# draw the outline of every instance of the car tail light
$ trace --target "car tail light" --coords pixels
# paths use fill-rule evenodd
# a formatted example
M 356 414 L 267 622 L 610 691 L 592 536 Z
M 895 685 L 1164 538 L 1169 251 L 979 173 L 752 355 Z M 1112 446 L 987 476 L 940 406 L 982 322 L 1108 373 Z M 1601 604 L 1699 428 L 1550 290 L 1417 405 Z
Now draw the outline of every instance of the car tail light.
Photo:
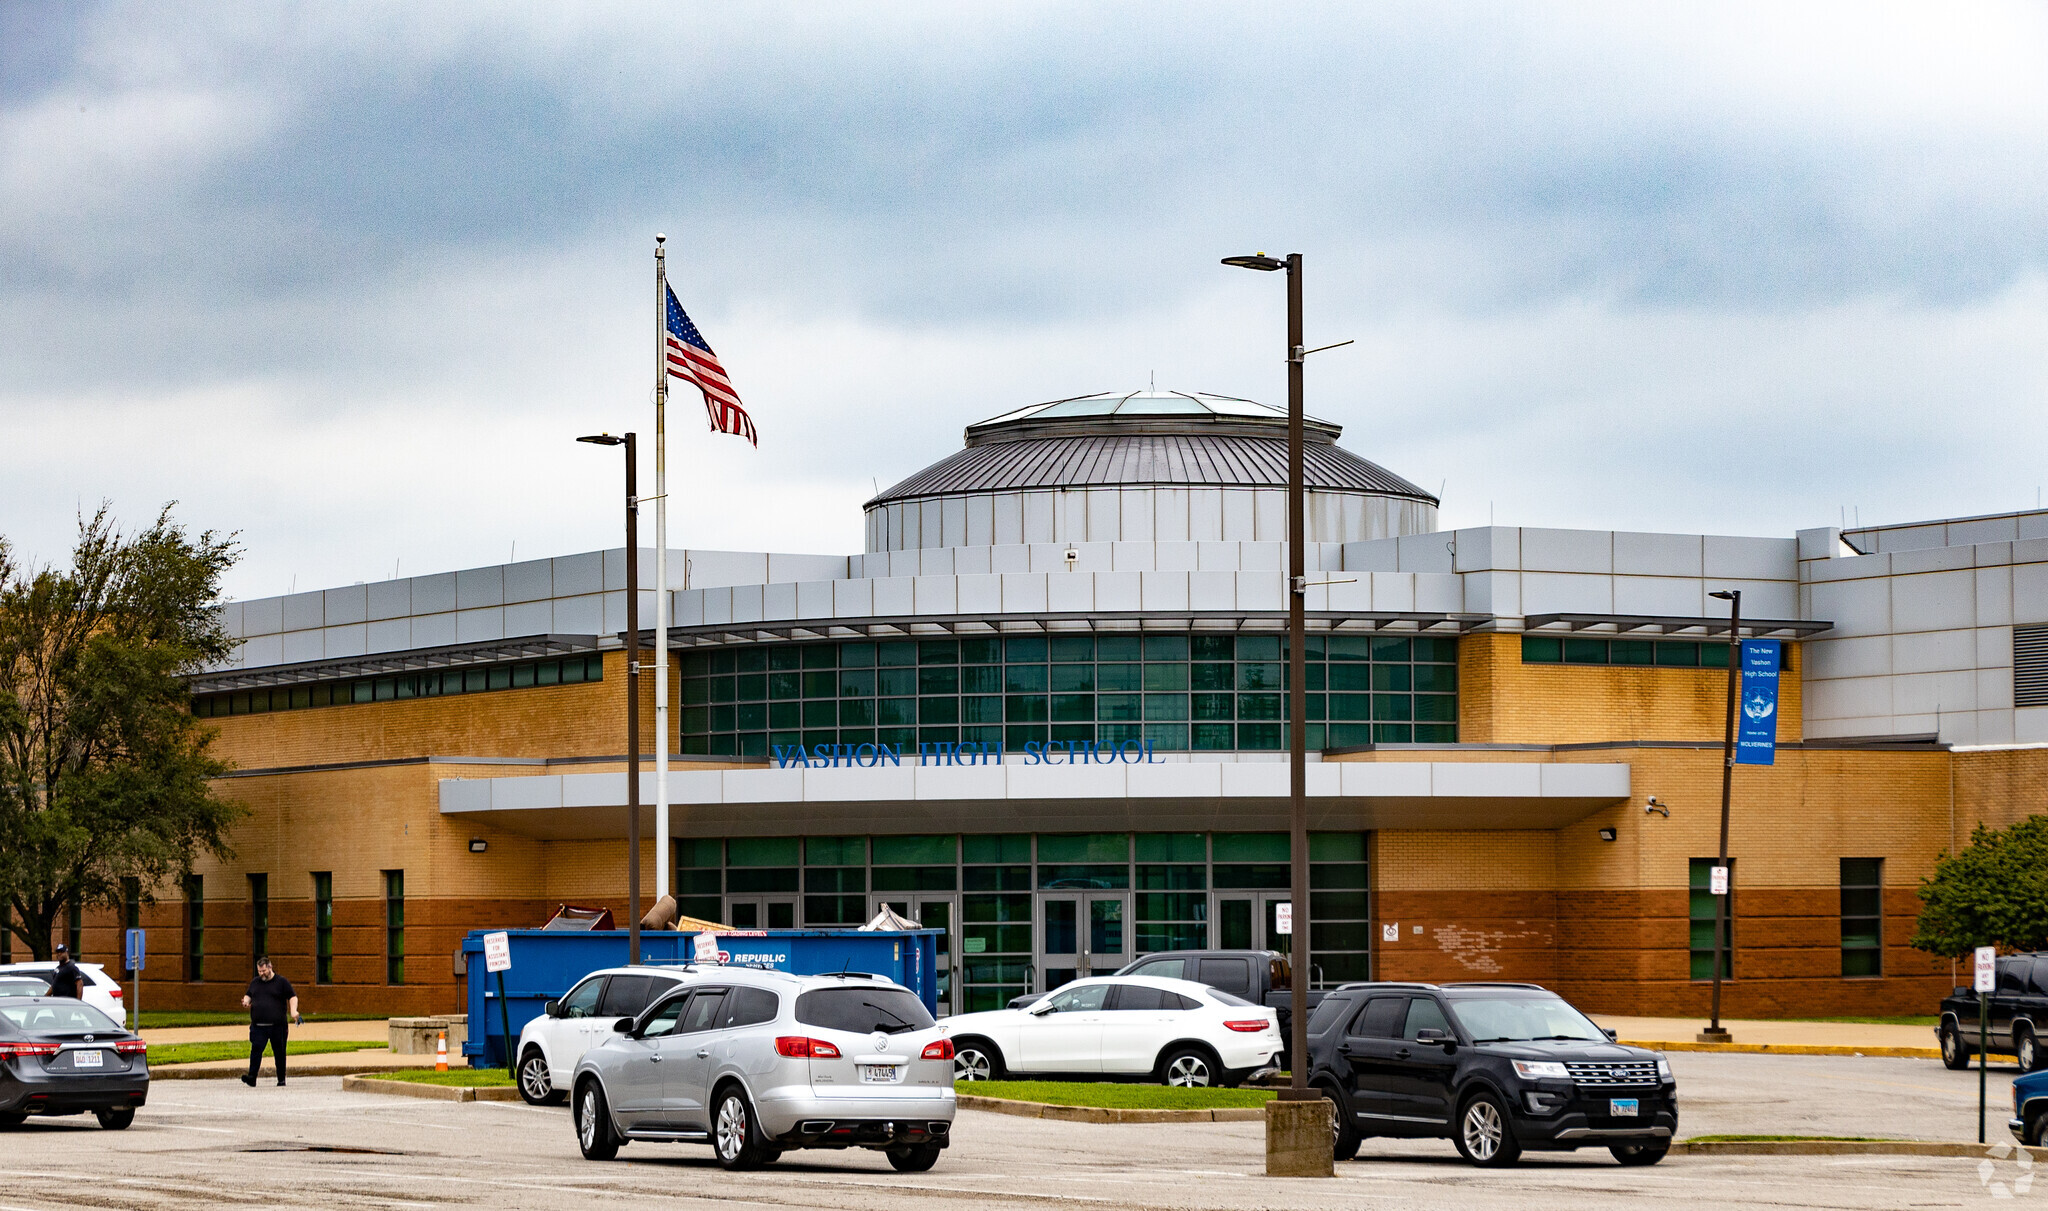
M 776 1039 L 776 1048 L 779 1055 L 792 1058 L 838 1059 L 842 1056 L 836 1045 L 824 1040 L 799 1036 L 783 1036 Z
M 927 1045 L 921 1053 L 921 1058 L 927 1060 L 952 1060 L 955 1055 L 955 1049 L 950 1039 L 941 1039 Z
M 147 1052 L 148 1046 L 146 1041 L 137 1039 L 116 1042 L 115 1049 L 119 1054 L 143 1054 Z
M 1271 1024 L 1268 1020 L 1230 1020 L 1223 1023 L 1227 1028 L 1239 1032 L 1258 1032 L 1266 1030 Z
M 0 1059 L 22 1056 L 39 1055 L 54 1055 L 60 1049 L 57 1043 L 0 1043 Z
M 123 998 L 123 990 L 118 987 L 114 987 L 109 990 L 109 995 L 113 998 L 118 1000 Z

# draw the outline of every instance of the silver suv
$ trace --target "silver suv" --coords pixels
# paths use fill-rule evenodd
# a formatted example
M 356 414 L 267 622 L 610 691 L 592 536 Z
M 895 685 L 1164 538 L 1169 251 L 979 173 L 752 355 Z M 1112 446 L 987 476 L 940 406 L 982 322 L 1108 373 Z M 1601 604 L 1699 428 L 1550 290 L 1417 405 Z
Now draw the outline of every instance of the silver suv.
M 947 1144 L 955 1111 L 953 1047 L 915 993 L 882 977 L 860 973 L 802 976 L 749 968 L 706 967 L 681 970 L 685 982 L 635 1017 L 618 1018 L 611 1036 L 585 1053 L 572 1074 L 573 1122 L 585 1158 L 611 1160 L 626 1141 L 709 1142 L 723 1167 L 746 1170 L 773 1161 L 787 1149 L 862 1147 L 885 1151 L 894 1169 L 913 1173 L 930 1169 Z

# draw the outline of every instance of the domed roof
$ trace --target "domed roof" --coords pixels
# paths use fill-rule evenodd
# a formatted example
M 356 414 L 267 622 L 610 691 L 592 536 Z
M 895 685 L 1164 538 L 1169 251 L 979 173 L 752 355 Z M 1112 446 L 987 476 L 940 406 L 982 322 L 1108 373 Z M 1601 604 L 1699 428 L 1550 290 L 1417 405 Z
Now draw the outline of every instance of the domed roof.
M 1145 391 L 1100 393 L 1030 405 L 967 427 L 965 449 L 915 474 L 866 502 L 868 509 L 907 499 L 1029 489 L 1143 486 L 1277 487 L 1287 484 L 1286 411 L 1254 401 L 1195 392 Z M 1342 427 L 1328 421 L 1304 418 L 1304 469 L 1307 488 L 1409 498 L 1435 506 L 1436 499 L 1418 486 L 1335 445 Z

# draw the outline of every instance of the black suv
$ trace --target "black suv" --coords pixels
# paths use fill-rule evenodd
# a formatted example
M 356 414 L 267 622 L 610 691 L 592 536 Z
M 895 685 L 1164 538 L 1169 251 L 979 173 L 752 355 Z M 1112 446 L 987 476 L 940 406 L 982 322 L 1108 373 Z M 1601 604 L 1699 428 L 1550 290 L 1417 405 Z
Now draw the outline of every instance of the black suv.
M 2048 951 L 2001 956 L 1996 961 L 1996 988 L 1988 1000 L 1989 1035 L 1987 1051 L 2015 1056 L 2022 1071 L 2031 1072 L 2048 1065 L 2048 1052 L 2038 1034 L 2048 1030 Z M 1940 1002 L 1937 1034 L 1944 1064 L 1955 1071 L 1969 1067 L 1978 1049 L 1979 1008 L 1977 994 L 1966 986 L 1959 986 Z
M 1509 983 L 1352 983 L 1331 991 L 1309 1019 L 1310 1083 L 1335 1103 L 1335 1148 L 1338 1159 L 1352 1159 L 1365 1136 L 1450 1138 L 1465 1158 L 1481 1166 L 1511 1165 L 1523 1150 L 1570 1150 L 1589 1145 L 1606 1146 L 1623 1165 L 1651 1165 L 1665 1157 L 1677 1128 L 1676 1090 L 1667 1060 L 1655 1052 L 1622 1045 L 1557 995 L 1537 985 Z

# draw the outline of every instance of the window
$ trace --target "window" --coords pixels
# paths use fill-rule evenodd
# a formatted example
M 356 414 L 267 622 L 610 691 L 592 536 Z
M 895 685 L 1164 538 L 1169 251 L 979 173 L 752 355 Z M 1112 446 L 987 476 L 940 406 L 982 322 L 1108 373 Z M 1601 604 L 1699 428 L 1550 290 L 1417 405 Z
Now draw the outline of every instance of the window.
M 1108 993 L 1113 985 L 1098 983 L 1064 988 L 1049 997 L 1050 1005 L 1049 1013 L 1054 1014 L 1066 1012 L 1095 1012 L 1104 1010 Z
M 674 841 L 674 895 L 681 915 L 707 921 L 723 921 L 721 898 L 724 842 L 717 839 L 685 839 Z
M 1872 977 L 1882 975 L 1882 858 L 1842 858 L 1840 862 L 1841 974 L 1846 977 Z
M 664 1037 L 674 1033 L 688 999 L 688 995 L 679 995 L 656 1008 L 642 1025 L 640 1034 L 645 1038 Z
M 2034 960 L 2028 956 L 2015 956 L 1996 960 L 1995 992 L 2001 995 L 2018 996 L 2027 993 Z
M 66 939 L 70 952 L 75 958 L 82 954 L 82 903 L 76 899 L 67 906 L 66 919 Z
M 1348 1033 L 1355 1037 L 1378 1038 L 1398 1038 L 1406 1015 L 1407 997 L 1376 997 L 1368 1001 L 1363 1009 L 1353 1021 Z
M 772 1022 L 779 1014 L 779 1000 L 774 993 L 765 989 L 743 987 L 734 990 L 726 997 L 726 1015 L 722 1027 L 735 1028 Z
M 879 1032 L 890 1034 L 931 1028 L 936 1022 L 915 994 L 900 988 L 864 987 L 841 987 L 812 990 L 798 995 L 795 1008 L 796 1021 L 805 1025 L 864 1034 Z
M 11 906 L 0 901 L 0 964 L 7 964 L 13 962 L 13 938 Z
M 251 962 L 268 954 L 269 905 L 267 874 L 257 873 L 248 875 L 250 902 L 251 948 Z
M 694 1033 L 712 1030 L 717 1026 L 726 993 L 723 989 L 699 990 L 693 998 L 678 1033 Z
M 646 1008 L 651 999 L 651 977 L 638 975 L 613 975 L 605 988 L 596 1016 L 606 1018 L 634 1016 Z
M 1690 979 L 1709 980 L 1713 979 L 1716 919 L 1721 898 L 1711 894 L 1711 872 L 1718 858 L 1696 858 L 1689 861 L 1689 917 Z M 1721 975 L 1723 979 L 1732 978 L 1732 959 L 1734 947 L 1733 857 L 1729 862 L 1728 921 Z
M 385 884 L 387 984 L 402 986 L 404 979 L 405 935 L 404 872 L 400 870 L 382 871 Z
M 189 874 L 184 881 L 185 907 L 186 977 L 188 981 L 197 982 L 203 980 L 204 938 L 204 899 L 203 876 Z
M 1442 1009 L 1434 999 L 1427 997 L 1416 997 L 1410 1001 L 1402 1038 L 1409 1040 L 1417 1040 L 1421 1029 L 1435 1029 L 1447 1035 L 1453 1033 Z
M 924 744 L 1001 744 L 1014 751 L 1029 742 L 1116 744 L 1149 740 L 1156 750 L 1277 750 L 1286 746 L 1285 643 L 1279 635 L 1106 635 L 790 644 L 692 652 L 683 660 L 681 742 L 686 753 L 768 756 L 775 746 L 877 744 L 900 747 L 907 756 Z M 1308 745 L 1316 750 L 1376 743 L 1453 742 L 1457 739 L 1457 640 L 1432 636 L 1316 635 L 1306 649 Z
M 588 1018 L 594 1014 L 607 977 L 597 976 L 587 979 L 577 986 L 559 1002 L 558 1009 L 560 1016 L 566 1019 Z
M 315 950 L 315 984 L 333 983 L 333 956 L 334 910 L 331 872 L 313 872 L 312 876 L 314 904 Z
M 1522 642 L 1522 663 L 1645 666 L 1726 669 L 1728 644 L 1716 641 L 1614 639 L 1576 636 L 1569 637 L 1535 634 L 1524 636 Z
M 1249 993 L 1251 987 L 1250 966 L 1248 960 L 1236 958 L 1204 958 L 1199 961 L 1196 981 L 1220 990 L 1241 994 Z
M 544 661 L 459 670 L 232 693 L 195 695 L 191 703 L 193 715 L 204 718 L 360 703 L 377 702 L 496 690 L 564 685 L 603 681 L 603 658 L 599 654 Z

